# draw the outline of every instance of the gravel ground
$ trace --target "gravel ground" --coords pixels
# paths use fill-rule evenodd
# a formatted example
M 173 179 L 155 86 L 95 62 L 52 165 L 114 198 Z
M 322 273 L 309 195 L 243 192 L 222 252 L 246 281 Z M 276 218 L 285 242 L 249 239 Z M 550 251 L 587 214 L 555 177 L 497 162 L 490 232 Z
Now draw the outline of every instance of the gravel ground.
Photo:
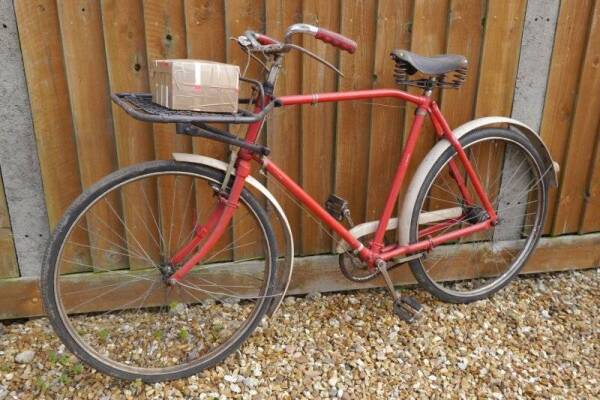
M 424 318 L 412 325 L 405 324 L 391 313 L 391 298 L 382 289 L 321 296 L 316 294 L 301 298 L 288 298 L 274 319 L 257 330 L 239 351 L 217 367 L 188 379 L 154 385 L 116 380 L 95 372 L 80 363 L 67 352 L 52 332 L 46 319 L 39 319 L 5 325 L 0 336 L 0 399 L 58 398 L 98 399 L 245 398 L 412 398 L 564 398 L 585 399 L 600 398 L 600 269 L 519 279 L 491 299 L 467 305 L 449 305 L 435 300 L 422 290 L 410 291 L 426 306 Z

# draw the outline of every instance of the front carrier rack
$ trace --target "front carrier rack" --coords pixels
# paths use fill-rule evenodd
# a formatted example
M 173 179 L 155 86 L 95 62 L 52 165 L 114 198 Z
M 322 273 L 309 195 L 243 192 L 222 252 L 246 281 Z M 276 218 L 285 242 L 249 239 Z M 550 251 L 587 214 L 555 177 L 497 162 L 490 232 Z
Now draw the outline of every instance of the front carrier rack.
M 138 120 L 156 123 L 176 123 L 176 133 L 202 137 L 247 149 L 255 153 L 268 155 L 270 151 L 268 147 L 256 144 L 248 143 L 231 133 L 208 125 L 206 123 L 230 123 L 239 124 L 256 122 L 262 120 L 265 116 L 279 102 L 275 99 L 268 104 L 258 113 L 254 113 L 244 110 L 240 110 L 234 114 L 226 114 L 176 110 L 167 108 L 152 102 L 152 94 L 144 93 L 115 93 L 110 96 L 114 102 L 121 107 L 130 115 Z M 250 100 L 240 98 L 240 103 L 248 103 Z
M 137 119 L 142 121 L 158 123 L 221 123 L 248 124 L 262 120 L 272 109 L 279 101 L 273 100 L 266 105 L 260 112 L 256 113 L 241 109 L 236 113 L 232 114 L 200 112 L 194 111 L 173 110 L 152 102 L 152 95 L 148 93 L 114 93 L 110 96 L 114 102 L 125 110 L 128 114 Z M 247 103 L 249 100 L 241 98 L 240 103 Z

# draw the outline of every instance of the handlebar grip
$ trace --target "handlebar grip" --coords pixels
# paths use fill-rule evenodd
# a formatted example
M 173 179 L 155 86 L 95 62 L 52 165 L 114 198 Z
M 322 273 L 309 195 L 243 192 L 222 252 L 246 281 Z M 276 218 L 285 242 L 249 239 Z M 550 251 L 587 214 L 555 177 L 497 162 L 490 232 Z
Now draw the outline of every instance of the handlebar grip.
M 258 33 L 255 33 L 256 40 L 262 45 L 271 45 L 278 44 L 280 43 L 276 40 L 266 35 Z
M 318 28 L 315 38 L 330 44 L 341 49 L 346 51 L 351 54 L 355 52 L 357 48 L 357 43 L 354 41 L 338 33 L 330 31 L 324 28 Z

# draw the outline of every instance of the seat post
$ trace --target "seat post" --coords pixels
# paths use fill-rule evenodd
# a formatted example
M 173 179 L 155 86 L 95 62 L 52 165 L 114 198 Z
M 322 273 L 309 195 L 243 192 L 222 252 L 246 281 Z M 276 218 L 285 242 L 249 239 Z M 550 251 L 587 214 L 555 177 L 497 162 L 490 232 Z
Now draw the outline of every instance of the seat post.
M 434 76 L 434 77 L 429 78 L 426 83 L 426 85 L 423 92 L 423 95 L 427 97 L 431 97 L 432 95 L 432 91 L 436 81 L 437 81 L 437 77 Z

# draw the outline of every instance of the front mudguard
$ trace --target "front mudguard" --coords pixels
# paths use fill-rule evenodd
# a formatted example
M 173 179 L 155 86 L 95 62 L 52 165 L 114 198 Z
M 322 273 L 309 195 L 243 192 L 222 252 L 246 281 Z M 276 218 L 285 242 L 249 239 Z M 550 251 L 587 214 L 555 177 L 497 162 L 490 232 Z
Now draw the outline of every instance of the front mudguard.
M 278 262 L 275 286 L 275 295 L 267 312 L 268 316 L 272 316 L 281 303 L 288 289 L 290 283 L 293 270 L 294 254 L 294 248 L 292 232 L 286 216 L 280 204 L 266 187 L 252 176 L 248 176 L 246 180 L 247 184 L 260 192 L 265 198 L 274 211 L 281 229 L 275 228 L 275 232 L 282 232 L 285 245 L 285 253 L 278 255 Z M 219 170 L 226 171 L 228 167 L 228 163 L 209 157 L 195 154 L 173 153 L 173 158 L 177 161 L 192 163 L 211 167 Z M 231 173 L 235 174 L 235 170 Z
M 547 171 L 544 177 L 547 187 L 556 187 L 558 184 L 558 177 L 559 165 L 552 160 L 549 150 L 535 131 L 525 124 L 517 120 L 511 118 L 498 116 L 484 117 L 470 121 L 460 126 L 453 130 L 453 135 L 458 139 L 471 132 L 484 127 L 507 125 L 512 129 L 517 130 L 526 136 L 536 148 L 542 158 L 544 171 Z M 416 171 L 407 190 L 399 215 L 398 224 L 398 236 L 400 245 L 409 245 L 409 238 L 410 224 L 412 216 L 412 210 L 416 202 L 419 191 L 424 182 L 426 176 L 433 165 L 451 145 L 449 141 L 442 139 L 433 147 L 422 161 Z

